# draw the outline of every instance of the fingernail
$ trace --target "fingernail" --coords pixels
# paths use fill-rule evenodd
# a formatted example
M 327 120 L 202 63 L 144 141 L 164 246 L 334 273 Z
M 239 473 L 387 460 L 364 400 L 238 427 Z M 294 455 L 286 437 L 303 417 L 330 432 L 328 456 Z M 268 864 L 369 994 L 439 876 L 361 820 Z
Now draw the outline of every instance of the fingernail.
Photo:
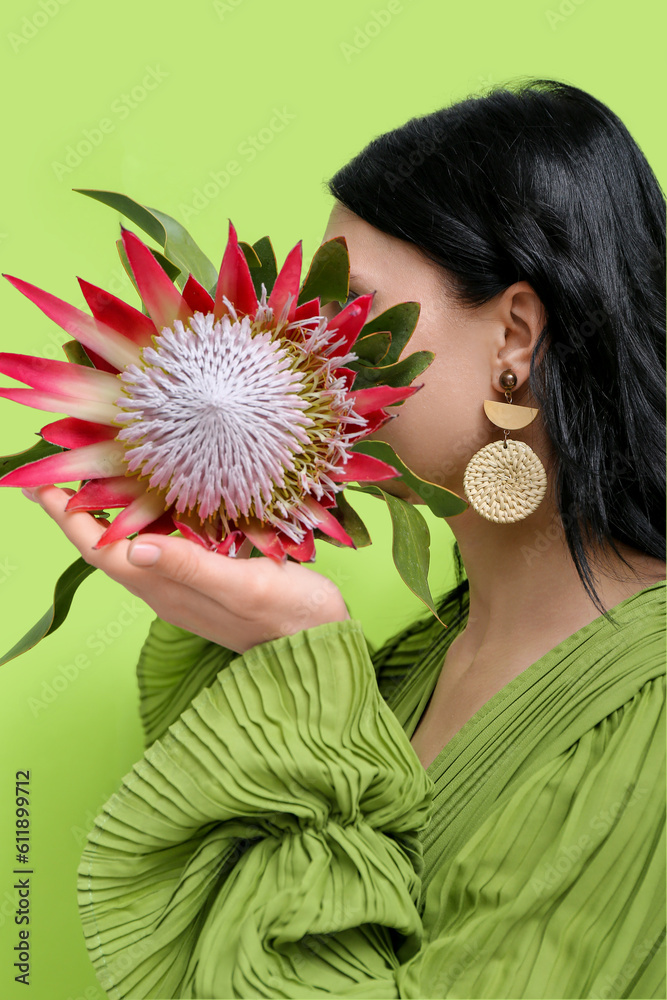
M 28 488 L 21 488 L 22 493 L 30 500 L 36 502 L 37 502 L 36 498 L 33 494 L 31 490 Z
M 128 560 L 135 565 L 140 566 L 147 566 L 155 564 L 159 558 L 161 553 L 160 547 L 149 543 L 137 543 L 128 550 Z

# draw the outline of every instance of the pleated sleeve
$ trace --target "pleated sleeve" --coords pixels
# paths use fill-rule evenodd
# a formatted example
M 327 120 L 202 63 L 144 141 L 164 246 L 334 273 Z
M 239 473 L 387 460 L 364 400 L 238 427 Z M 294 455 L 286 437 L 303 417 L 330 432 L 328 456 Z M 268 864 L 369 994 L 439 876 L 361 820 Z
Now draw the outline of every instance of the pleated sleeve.
M 381 696 L 360 623 L 347 619 L 260 645 L 226 664 L 152 743 L 95 821 L 79 865 L 78 897 L 86 942 L 102 986 L 111 998 L 354 997 L 379 998 L 661 996 L 656 957 L 664 921 L 664 677 L 650 682 L 630 702 L 528 778 L 500 792 L 495 807 L 423 898 L 421 834 L 431 820 L 433 787 L 397 719 Z

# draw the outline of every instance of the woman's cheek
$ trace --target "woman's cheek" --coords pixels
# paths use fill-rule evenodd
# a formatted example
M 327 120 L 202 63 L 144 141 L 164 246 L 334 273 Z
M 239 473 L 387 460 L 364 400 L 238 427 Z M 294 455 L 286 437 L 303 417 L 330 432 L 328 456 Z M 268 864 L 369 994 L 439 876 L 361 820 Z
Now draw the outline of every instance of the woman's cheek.
M 389 408 L 397 412 L 396 418 L 388 422 L 368 437 L 384 441 L 391 445 L 399 458 L 414 472 L 422 478 L 430 478 L 429 473 L 442 464 L 442 457 L 440 435 L 438 431 L 438 416 L 429 416 L 427 408 L 412 406 L 408 409 L 408 404 L 415 404 L 418 396 L 414 396 L 399 407 Z

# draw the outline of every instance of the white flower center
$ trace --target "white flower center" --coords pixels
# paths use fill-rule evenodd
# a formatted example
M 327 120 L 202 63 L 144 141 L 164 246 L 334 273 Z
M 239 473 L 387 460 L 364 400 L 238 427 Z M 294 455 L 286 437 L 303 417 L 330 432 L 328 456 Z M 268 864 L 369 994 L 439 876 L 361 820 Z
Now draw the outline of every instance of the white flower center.
M 121 411 L 116 422 L 128 424 L 117 436 L 127 444 L 128 469 L 150 477 L 149 486 L 166 490 L 165 503 L 180 512 L 196 509 L 202 520 L 221 510 L 232 520 L 253 510 L 260 519 L 275 487 L 284 485 L 284 471 L 294 469 L 293 455 L 301 453 L 309 440 L 304 428 L 314 422 L 302 412 L 311 404 L 298 394 L 303 387 L 299 373 L 291 370 L 292 357 L 268 331 L 257 332 L 248 317 L 232 321 L 228 315 L 217 322 L 212 314 L 195 313 L 186 327 L 178 320 L 154 339 L 154 347 L 143 348 L 142 366 L 130 365 L 120 376 L 125 394 L 116 402 Z

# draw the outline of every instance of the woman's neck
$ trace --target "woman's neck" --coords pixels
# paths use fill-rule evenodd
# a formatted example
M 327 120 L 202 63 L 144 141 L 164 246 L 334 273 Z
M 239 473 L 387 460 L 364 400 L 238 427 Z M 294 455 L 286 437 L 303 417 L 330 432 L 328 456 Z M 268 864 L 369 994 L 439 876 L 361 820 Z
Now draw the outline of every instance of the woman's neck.
M 477 656 L 501 655 L 518 642 L 540 641 L 544 634 L 571 634 L 600 615 L 580 580 L 566 543 L 561 518 L 544 503 L 531 516 L 513 524 L 497 524 L 486 520 L 470 509 L 448 521 L 456 538 L 469 582 L 470 603 L 465 646 Z M 615 542 L 629 567 L 609 550 L 608 557 L 591 562 L 595 588 L 606 611 L 629 596 L 665 578 L 665 563 L 621 543 Z

